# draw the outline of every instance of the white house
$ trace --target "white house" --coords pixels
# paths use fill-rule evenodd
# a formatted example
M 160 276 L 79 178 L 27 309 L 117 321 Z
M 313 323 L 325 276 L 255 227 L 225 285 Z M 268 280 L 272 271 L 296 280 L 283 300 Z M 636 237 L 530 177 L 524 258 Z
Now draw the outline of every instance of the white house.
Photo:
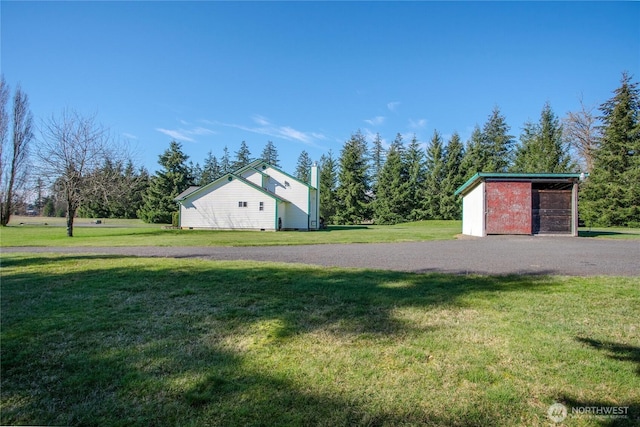
M 179 228 L 204 229 L 289 230 L 315 230 L 320 228 L 319 205 L 319 173 L 317 164 L 312 165 L 310 176 L 310 183 L 306 183 L 261 160 L 256 160 L 244 167 L 223 176 L 211 183 L 201 187 L 191 187 L 179 195 L 175 199 L 179 204 Z

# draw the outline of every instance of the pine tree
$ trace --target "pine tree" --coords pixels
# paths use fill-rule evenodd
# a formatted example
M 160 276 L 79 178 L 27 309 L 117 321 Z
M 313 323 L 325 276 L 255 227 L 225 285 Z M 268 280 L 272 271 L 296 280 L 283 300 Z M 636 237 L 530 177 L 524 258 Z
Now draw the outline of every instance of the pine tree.
M 380 134 L 376 132 L 376 135 L 373 141 L 372 154 L 372 166 L 373 170 L 371 175 L 372 181 L 371 183 L 374 195 L 376 194 L 377 190 L 377 185 L 379 177 L 385 162 L 384 153 L 383 143 Z
M 593 169 L 586 183 L 583 187 L 581 205 L 582 215 L 589 225 L 612 226 L 640 226 L 640 98 L 638 84 L 633 82 L 627 73 L 623 73 L 621 86 L 615 90 L 612 98 L 601 105 L 602 136 L 599 149 L 595 152 Z
M 505 118 L 500 112 L 499 108 L 495 107 L 484 126 L 482 133 L 482 152 L 481 157 L 484 160 L 481 162 L 483 169 L 481 172 L 506 172 L 511 166 L 515 141 L 512 136 L 508 134 L 510 128 L 507 124 Z
M 235 171 L 245 166 L 251 162 L 251 154 L 249 148 L 245 141 L 242 141 L 239 149 L 236 153 L 236 158 L 232 165 L 232 170 Z
M 312 165 L 312 161 L 308 153 L 304 149 L 298 157 L 297 164 L 295 174 L 296 178 L 297 178 L 303 182 L 308 183 L 310 182 L 310 170 Z
M 327 155 L 322 155 L 320 159 L 320 216 L 324 221 L 325 224 L 333 224 L 338 207 L 337 198 L 337 164 L 330 149 Z
M 438 132 L 434 130 L 434 134 L 427 147 L 426 156 L 426 175 L 424 196 L 422 200 L 422 218 L 427 219 L 442 219 L 441 209 L 442 191 L 442 184 L 444 177 L 445 170 L 444 165 L 444 152 L 442 138 Z
M 405 150 L 401 135 L 397 134 L 396 138 L 392 143 L 387 153 L 385 162 L 379 176 L 377 196 L 373 205 L 374 209 L 374 219 L 377 224 L 395 224 L 401 222 L 406 221 L 409 211 L 407 202 L 409 198 L 408 172 L 405 161 Z
M 422 200 L 424 197 L 425 173 L 425 156 L 422 150 L 415 134 L 407 148 L 404 160 L 407 171 L 407 205 L 406 207 L 407 211 L 406 218 L 413 221 L 423 219 L 422 208 Z
M 273 166 L 279 168 L 281 167 L 279 162 L 277 150 L 273 142 L 272 141 L 268 141 L 263 150 L 261 155 L 261 159 Z
M 233 171 L 231 163 L 229 151 L 227 146 L 225 146 L 223 150 L 223 155 L 220 162 L 220 169 L 221 175 L 224 175 Z
M 339 185 L 337 190 L 337 194 L 339 202 L 339 207 L 336 218 L 339 223 L 346 224 L 357 224 L 370 217 L 370 208 L 369 204 L 371 200 L 369 170 L 366 139 L 359 130 L 344 144 L 339 161 Z
M 482 145 L 482 133 L 479 126 L 476 125 L 469 140 L 468 140 L 465 148 L 461 166 L 465 181 L 472 177 L 474 175 L 479 172 L 483 172 L 486 164 L 486 156 L 484 156 Z
M 175 141 L 172 141 L 169 148 L 159 156 L 159 163 L 163 169 L 157 172 L 152 178 L 149 186 L 146 192 L 143 196 L 143 205 L 138 211 L 138 217 L 148 223 L 172 223 L 172 214 L 177 211 L 177 205 L 174 200 L 176 196 L 186 189 L 191 185 L 191 178 L 189 175 L 189 169 L 187 164 L 188 156 L 183 153 L 181 144 Z
M 457 132 L 454 132 L 446 147 L 444 157 L 444 167 L 442 187 L 442 197 L 440 201 L 440 208 L 441 218 L 446 220 L 461 219 L 462 209 L 461 199 L 453 194 L 465 181 L 465 172 L 462 168 L 462 163 L 464 156 L 464 147 Z
M 547 102 L 543 109 L 538 123 L 526 123 L 520 138 L 521 143 L 516 150 L 514 163 L 511 169 L 514 172 L 526 172 L 535 173 L 540 172 L 557 173 L 568 172 L 571 165 L 571 160 L 563 140 L 562 126 Z
M 203 174 L 203 169 L 200 165 L 199 163 L 193 163 L 193 161 L 189 161 L 188 168 L 189 172 L 189 176 L 190 176 L 194 185 L 198 185 L 199 186 L 204 184 L 202 184 Z
M 222 176 L 220 164 L 218 162 L 217 158 L 209 151 L 205 160 L 202 170 L 201 176 L 198 185 L 203 186 L 208 184 L 214 181 L 221 176 Z

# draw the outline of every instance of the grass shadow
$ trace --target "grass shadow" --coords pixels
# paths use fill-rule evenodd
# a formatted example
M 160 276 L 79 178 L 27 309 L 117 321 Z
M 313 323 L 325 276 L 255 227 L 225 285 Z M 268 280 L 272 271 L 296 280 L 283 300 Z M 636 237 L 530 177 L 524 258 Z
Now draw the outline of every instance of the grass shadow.
M 360 230 L 369 229 L 369 227 L 368 226 L 360 225 L 328 225 L 327 227 L 319 230 L 318 231 L 328 232 L 335 231 L 339 231 Z
M 625 362 L 632 362 L 636 367 L 635 371 L 638 376 L 640 376 L 640 347 L 623 344 L 607 341 L 603 341 L 582 337 L 576 337 L 576 341 L 588 345 L 593 348 L 607 353 L 607 357 L 612 359 Z

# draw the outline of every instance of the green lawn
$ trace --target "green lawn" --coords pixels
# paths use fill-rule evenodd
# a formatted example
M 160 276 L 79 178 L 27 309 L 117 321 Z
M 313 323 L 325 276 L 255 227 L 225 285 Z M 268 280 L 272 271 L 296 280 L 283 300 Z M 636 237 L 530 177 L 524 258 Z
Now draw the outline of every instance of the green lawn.
M 310 232 L 287 231 L 283 232 L 233 231 L 191 230 L 171 230 L 163 229 L 159 226 L 142 226 L 141 222 L 127 222 L 121 223 L 116 220 L 106 220 L 106 224 L 89 226 L 89 221 L 84 221 L 85 226 L 74 227 L 74 238 L 67 238 L 65 227 L 53 225 L 42 225 L 41 221 L 30 224 L 9 226 L 0 228 L 0 246 L 193 246 L 245 246 L 268 245 L 287 245 L 341 243 L 399 242 L 451 239 L 461 231 L 461 221 L 425 221 L 388 226 L 330 226 L 325 230 Z
M 598 406 L 629 406 L 629 420 L 572 415 L 561 425 L 636 425 L 640 410 L 640 278 L 576 278 L 533 276 L 490 277 L 419 274 L 264 263 L 69 255 L 2 254 L 1 262 L 1 390 L 0 425 L 193 425 L 347 425 L 548 426 L 547 408 L 558 400 L 571 407 Z
M 310 244 L 399 242 L 452 239 L 461 232 L 461 221 L 423 221 L 387 226 L 373 225 L 351 226 L 329 226 L 328 229 L 316 232 L 299 232 L 295 231 L 279 232 L 193 230 L 180 230 L 164 229 L 159 225 L 146 224 L 139 220 L 105 219 L 101 225 L 94 224 L 94 219 L 76 219 L 73 238 L 66 237 L 65 218 L 21 217 L 14 217 L 8 227 L 0 227 L 0 247 L 17 246 L 42 246 L 47 247 L 64 246 L 239 246 L 293 245 Z M 627 239 L 640 239 L 640 228 L 580 228 L 580 237 Z

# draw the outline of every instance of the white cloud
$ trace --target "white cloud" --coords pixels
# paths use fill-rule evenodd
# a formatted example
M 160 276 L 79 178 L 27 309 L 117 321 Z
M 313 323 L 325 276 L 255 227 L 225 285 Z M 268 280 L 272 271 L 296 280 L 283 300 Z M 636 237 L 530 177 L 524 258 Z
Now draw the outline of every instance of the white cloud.
M 196 135 L 206 135 L 215 134 L 215 132 L 209 129 L 201 127 L 197 127 L 189 131 L 185 131 L 189 134 Z
M 397 101 L 395 101 L 387 103 L 387 107 L 390 111 L 395 112 L 400 105 L 401 103 Z
M 323 134 L 316 132 L 306 132 L 298 130 L 290 126 L 282 126 L 276 125 L 263 116 L 259 115 L 252 116 L 252 120 L 260 126 L 255 127 L 237 124 L 218 122 L 213 122 L 209 121 L 206 123 L 239 129 L 244 131 L 276 138 L 301 142 L 310 146 L 319 146 L 315 141 L 327 139 Z
M 128 133 L 124 132 L 126 133 L 122 133 L 122 136 L 127 139 L 137 140 L 138 138 L 138 137 L 132 134 Z
M 256 123 L 262 126 L 269 126 L 270 124 L 270 123 L 266 117 L 259 115 L 254 115 L 252 118 Z
M 173 129 L 156 128 L 156 130 L 176 140 L 187 142 L 196 142 L 196 140 L 192 137 L 199 136 L 215 134 L 215 131 L 207 128 L 201 127 L 195 127 L 190 129 L 179 129 L 171 130 Z
M 427 123 L 428 123 L 426 119 L 419 119 L 417 120 L 409 119 L 409 126 L 414 129 L 418 129 L 426 127 Z
M 383 116 L 377 116 L 371 119 L 366 119 L 363 121 L 373 126 L 377 126 L 383 124 L 385 120 L 385 117 Z
M 178 130 L 172 130 L 160 128 L 156 128 L 156 130 L 176 140 L 191 142 L 194 142 L 194 140 Z

